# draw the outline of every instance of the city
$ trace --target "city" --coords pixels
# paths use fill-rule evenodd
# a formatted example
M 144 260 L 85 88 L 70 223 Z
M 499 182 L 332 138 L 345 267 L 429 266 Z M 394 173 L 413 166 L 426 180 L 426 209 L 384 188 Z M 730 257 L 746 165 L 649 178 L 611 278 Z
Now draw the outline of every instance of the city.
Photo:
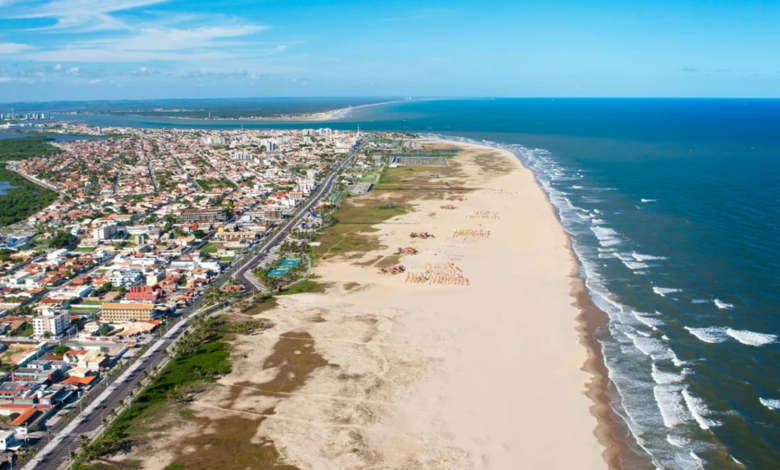
M 341 193 L 331 191 L 336 183 L 343 191 L 360 177 L 346 171 L 357 157 L 360 168 L 370 168 L 367 157 L 358 153 L 373 136 L 324 128 L 289 131 L 191 131 L 120 128 L 105 129 L 59 123 L 46 129 L 48 135 L 68 135 L 76 140 L 48 141 L 46 155 L 9 161 L 6 168 L 57 194 L 55 202 L 8 228 L 0 236 L 0 367 L 4 372 L 1 380 L 0 419 L 9 420 L 5 430 L 0 430 L 0 449 L 10 461 L 54 464 L 70 461 L 82 435 L 96 436 L 143 385 L 138 381 L 161 369 L 179 337 L 199 314 L 218 311 L 232 302 L 264 300 L 271 289 L 279 290 L 295 281 L 305 281 L 307 268 L 268 280 L 278 258 L 280 243 L 288 254 L 292 229 L 297 235 L 319 227 Z M 297 266 L 304 254 L 305 241 L 293 242 Z

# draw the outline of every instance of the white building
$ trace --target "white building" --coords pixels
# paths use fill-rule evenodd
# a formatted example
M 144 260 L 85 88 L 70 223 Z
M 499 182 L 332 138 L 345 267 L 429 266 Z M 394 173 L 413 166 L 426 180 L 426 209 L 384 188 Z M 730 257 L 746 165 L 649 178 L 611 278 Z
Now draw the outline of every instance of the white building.
M 117 224 L 107 224 L 100 227 L 93 229 L 93 238 L 100 240 L 113 239 L 117 232 Z
M 33 318 L 33 323 L 34 335 L 39 338 L 44 336 L 48 332 L 54 338 L 62 336 L 67 330 L 70 324 L 69 317 L 67 311 L 62 311 L 47 309 L 38 316 Z
M 93 288 L 90 286 L 66 286 L 68 287 L 63 287 L 58 290 L 50 295 L 51 298 L 56 299 L 62 300 L 69 299 L 82 298 L 88 296 L 92 292 Z
M 139 285 L 145 280 L 140 271 L 132 268 L 124 268 L 111 272 L 110 281 L 114 287 L 130 287 Z
M 11 430 L 2 430 L 0 433 L 0 451 L 6 452 L 10 448 L 15 446 L 16 442 L 15 435 L 15 431 Z

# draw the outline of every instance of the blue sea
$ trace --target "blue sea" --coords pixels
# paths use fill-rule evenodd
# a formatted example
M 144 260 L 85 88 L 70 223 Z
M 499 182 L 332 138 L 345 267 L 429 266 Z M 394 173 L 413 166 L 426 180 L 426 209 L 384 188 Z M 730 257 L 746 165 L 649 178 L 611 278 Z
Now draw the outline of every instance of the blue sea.
M 357 109 L 341 121 L 330 123 L 244 123 L 244 128 L 327 127 L 344 129 L 399 130 L 448 136 L 502 147 L 513 151 L 532 170 L 555 208 L 581 262 L 581 273 L 595 303 L 609 315 L 608 327 L 598 332 L 610 378 L 613 411 L 632 436 L 628 439 L 636 461 L 645 461 L 648 468 L 681 469 L 780 469 L 780 205 L 780 100 L 580 99 L 476 99 L 415 101 Z M 149 127 L 238 127 L 238 123 L 143 118 L 87 116 L 82 120 L 100 125 L 129 125 Z

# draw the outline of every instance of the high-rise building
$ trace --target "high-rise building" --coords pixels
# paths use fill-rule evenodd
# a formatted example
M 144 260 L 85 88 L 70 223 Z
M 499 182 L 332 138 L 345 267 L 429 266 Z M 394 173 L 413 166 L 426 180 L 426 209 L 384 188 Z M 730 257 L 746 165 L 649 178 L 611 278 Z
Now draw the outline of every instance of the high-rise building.
M 111 239 L 116 235 L 117 231 L 117 224 L 106 224 L 93 230 L 93 238 L 100 240 Z
M 50 333 L 51 337 L 57 338 L 65 334 L 70 324 L 69 316 L 67 311 L 55 310 L 48 309 L 43 311 L 41 315 L 33 318 L 33 325 L 34 335 L 39 338 L 45 336 L 46 333 Z

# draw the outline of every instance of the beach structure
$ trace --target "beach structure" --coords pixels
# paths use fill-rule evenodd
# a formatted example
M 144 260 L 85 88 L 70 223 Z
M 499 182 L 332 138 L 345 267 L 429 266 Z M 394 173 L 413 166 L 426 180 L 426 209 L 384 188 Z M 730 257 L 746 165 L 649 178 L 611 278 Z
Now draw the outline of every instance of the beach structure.
M 427 232 L 412 232 L 410 235 L 411 238 L 419 238 L 423 239 L 434 238 L 436 237 L 434 235 Z
M 392 274 L 390 275 L 400 274 L 404 272 L 405 270 L 404 266 L 400 265 L 401 264 L 396 264 L 396 265 L 385 267 L 380 268 L 380 273 L 385 274 Z

